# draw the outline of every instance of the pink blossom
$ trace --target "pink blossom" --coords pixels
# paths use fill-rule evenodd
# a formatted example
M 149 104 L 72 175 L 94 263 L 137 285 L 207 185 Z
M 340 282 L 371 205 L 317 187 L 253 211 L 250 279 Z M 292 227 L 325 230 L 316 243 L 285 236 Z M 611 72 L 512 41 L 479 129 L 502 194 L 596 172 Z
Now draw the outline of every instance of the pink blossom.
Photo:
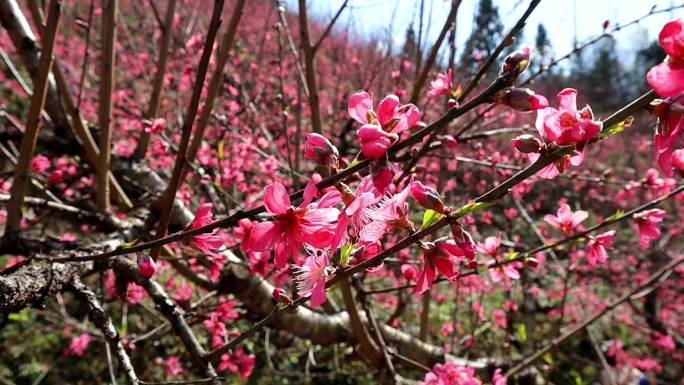
M 411 281 L 415 279 L 418 274 L 414 266 L 410 264 L 402 264 L 400 268 L 402 274 L 407 281 Z
M 640 246 L 643 251 L 648 248 L 651 241 L 658 238 L 661 233 L 657 226 L 657 224 L 663 221 L 667 214 L 663 209 L 651 209 L 635 214 L 634 217 L 640 240 Z
M 499 309 L 494 309 L 492 312 L 492 316 L 494 321 L 494 325 L 499 328 L 504 329 L 506 329 L 507 325 L 507 318 L 506 314 L 503 310 Z
M 266 187 L 264 195 L 264 204 L 268 212 L 273 216 L 273 220 L 258 223 L 253 226 L 250 235 L 250 251 L 263 252 L 275 246 L 275 265 L 280 268 L 285 266 L 289 258 L 293 256 L 296 262 L 299 258 L 299 248 L 306 244 L 318 248 L 324 248 L 329 246 L 333 240 L 336 228 L 335 223 L 339 216 L 339 211 L 335 208 L 310 205 L 314 192 L 305 193 L 304 202 L 298 207 L 293 207 L 285 187 L 278 181 Z
M 157 266 L 154 260 L 148 255 L 140 255 L 137 260 L 140 274 L 145 278 L 149 278 L 153 276 L 157 269 Z
M 674 151 L 672 155 L 672 165 L 680 174 L 684 175 L 684 149 L 680 149 L 675 151 Z
M 303 297 L 311 297 L 311 306 L 316 307 L 323 303 L 327 300 L 325 288 L 325 281 L 332 268 L 328 266 L 329 259 L 327 251 L 307 248 L 308 256 L 302 266 L 294 266 L 294 278 L 297 285 L 298 294 Z
M 460 366 L 451 362 L 446 362 L 443 364 L 435 364 L 432 370 L 426 374 L 423 381 L 418 383 L 418 385 L 480 385 L 483 383 L 475 377 L 475 368 Z
M 581 222 L 588 218 L 588 213 L 583 210 L 579 210 L 573 213 L 570 207 L 567 203 L 561 203 L 556 216 L 550 215 L 545 215 L 544 220 L 552 226 L 559 229 L 567 235 L 572 235 Z
M 451 93 L 452 85 L 452 71 L 453 70 L 449 69 L 446 74 L 438 74 L 436 78 L 431 81 L 429 89 L 427 93 L 427 97 L 433 98 L 441 94 L 448 95 Z
M 193 245 L 202 252 L 211 256 L 216 256 L 215 250 L 219 248 L 224 244 L 218 236 L 214 230 L 214 232 L 195 235 L 192 239 Z M 195 229 L 206 226 L 214 222 L 212 212 L 212 203 L 205 203 L 200 205 L 190 226 L 193 229 Z
M 612 230 L 595 237 L 589 236 L 586 255 L 588 263 L 592 267 L 605 262 L 609 258 L 605 249 L 613 246 L 615 231 Z
M 89 345 L 91 341 L 91 336 L 87 333 L 83 333 L 71 339 L 68 350 L 70 352 L 77 356 L 82 356 Z
M 594 116 L 590 107 L 586 106 L 581 110 L 577 110 L 576 101 L 578 90 L 567 88 L 558 93 L 559 109 L 549 107 L 539 110 L 537 115 L 536 126 L 538 131 L 541 136 L 546 138 L 561 145 L 575 145 L 581 151 L 584 145 L 588 141 L 597 135 L 602 130 L 602 122 L 593 120 Z
M 144 129 L 146 133 L 151 134 L 160 134 L 165 130 L 167 126 L 167 122 L 166 119 L 162 118 L 157 118 L 150 122 L 145 122 L 144 125 Z
M 420 112 L 414 104 L 400 105 L 399 98 L 395 95 L 390 94 L 380 101 L 377 112 L 373 110 L 372 97 L 366 91 L 360 91 L 351 96 L 348 103 L 348 114 L 356 121 L 363 125 L 357 130 L 357 134 L 363 154 L 368 157 L 375 159 L 381 158 L 393 142 L 397 140 L 398 134 L 416 125 L 420 118 Z
M 165 368 L 166 374 L 170 376 L 177 376 L 185 372 L 180 363 L 180 356 L 171 356 L 162 362 Z
M 497 255 L 497 251 L 500 245 L 501 241 L 501 236 L 490 236 L 485 239 L 484 243 L 477 243 L 477 250 L 491 257 L 495 257 Z
M 651 110 L 658 118 L 658 124 L 653 139 L 657 160 L 664 173 L 668 176 L 672 176 L 672 164 L 674 149 L 681 134 L 684 123 L 684 106 L 680 101 L 672 102 L 666 100 L 653 103 Z
M 684 90 L 684 20 L 680 19 L 676 19 L 665 24 L 659 35 L 659 41 L 667 56 L 664 62 L 657 65 L 650 69 L 647 74 L 647 80 L 650 86 L 662 97 L 675 97 L 681 94 Z
M 32 158 L 30 165 L 31 171 L 37 173 L 41 173 L 49 169 L 51 165 L 51 164 L 50 160 L 46 157 L 42 155 L 38 155 Z
M 409 193 L 409 187 L 407 187 L 399 193 L 392 196 L 385 196 L 379 204 L 368 211 L 368 216 L 371 221 L 360 230 L 359 235 L 361 240 L 371 243 L 379 241 L 383 236 L 397 228 L 405 228 L 410 229 L 409 209 L 407 200 Z
M 424 267 L 418 278 L 415 290 L 420 295 L 429 289 L 434 281 L 437 271 L 450 280 L 457 278 L 459 274 L 455 267 L 465 258 L 465 253 L 458 246 L 455 241 L 444 238 L 440 238 L 433 243 L 425 242 L 431 248 L 423 254 L 424 263 Z
M 218 371 L 223 371 L 227 370 L 233 373 L 238 373 L 242 379 L 249 377 L 255 365 L 255 356 L 252 354 L 246 354 L 242 348 L 238 348 L 229 354 L 224 354 L 220 357 L 221 361 L 218 367 Z
M 497 266 L 493 266 L 497 264 L 496 260 L 492 259 L 487 263 L 489 267 L 488 270 L 492 282 L 497 283 L 505 280 L 508 278 L 514 280 L 520 279 L 520 274 L 516 268 L 512 263 L 507 263 Z
M 502 370 L 499 368 L 497 368 L 494 373 L 492 379 L 492 385 L 507 385 L 507 381 L 505 376 L 502 374 Z
M 655 332 L 654 335 L 655 339 L 654 341 L 656 346 L 666 352 L 672 352 L 676 350 L 676 344 L 674 340 L 671 335 Z
M 401 105 L 399 99 L 396 95 L 391 94 L 382 99 L 379 103 L 377 112 L 373 110 L 373 105 L 371 96 L 366 91 L 360 91 L 351 96 L 348 103 L 348 111 L 351 118 L 362 124 L 374 124 L 380 126 L 381 129 L 387 132 L 400 133 L 416 125 L 420 119 L 420 112 L 415 105 L 411 104 Z
M 477 251 L 477 247 L 471 236 L 468 232 L 464 230 L 462 226 L 456 223 L 451 225 L 451 230 L 454 240 L 459 247 L 464 253 L 466 258 L 472 260 L 475 258 Z
M 361 148 L 363 154 L 369 158 L 378 159 L 382 157 L 396 139 L 396 135 L 385 132 L 379 125 L 373 124 L 365 124 L 357 130 L 357 135 Z

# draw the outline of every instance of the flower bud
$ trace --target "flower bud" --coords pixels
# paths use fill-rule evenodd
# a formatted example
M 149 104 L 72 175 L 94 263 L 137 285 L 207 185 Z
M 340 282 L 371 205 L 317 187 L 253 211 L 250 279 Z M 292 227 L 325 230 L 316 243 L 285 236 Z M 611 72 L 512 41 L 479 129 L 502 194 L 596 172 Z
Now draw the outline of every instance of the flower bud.
M 64 176 L 64 172 L 61 170 L 55 170 L 50 174 L 48 179 L 50 183 L 55 184 L 53 183 L 58 183 L 62 181 Z
M 504 96 L 499 99 L 499 103 L 507 106 L 522 112 L 528 112 L 548 107 L 549 105 L 547 98 L 541 95 L 537 95 L 530 88 L 520 88 L 516 87 L 510 89 L 505 92 Z
M 450 98 L 447 103 L 448 105 L 448 107 L 452 108 L 458 106 L 458 103 L 456 99 Z
M 292 303 L 292 300 L 283 289 L 279 288 L 274 288 L 272 293 L 272 297 L 278 301 L 280 303 L 288 305 Z
M 466 231 L 463 228 L 460 224 L 454 223 L 451 227 L 452 234 L 457 245 L 464 253 L 467 258 L 471 260 L 475 258 L 477 251 L 475 243 L 472 238 L 470 234 Z
M 324 166 L 333 167 L 337 165 L 339 154 L 337 149 L 328 139 L 317 133 L 308 134 L 304 153 L 304 157 Z
M 684 178 L 684 149 L 679 149 L 675 151 L 674 151 L 672 155 L 672 165 L 676 171 L 677 170 Z
M 371 173 L 373 185 L 376 189 L 384 194 L 384 193 L 389 186 L 394 176 L 393 170 L 385 164 L 381 163 L 376 163 L 374 162 L 371 166 L 370 173 Z
M 139 255 L 137 261 L 139 269 L 140 274 L 145 278 L 149 278 L 153 276 L 157 270 L 157 266 L 155 261 L 148 255 Z
M 519 49 L 513 52 L 506 57 L 500 73 L 502 75 L 509 75 L 515 78 L 520 74 L 528 67 L 532 52 L 530 46 L 524 46 Z
M 532 135 L 528 134 L 523 134 L 511 140 L 511 142 L 515 149 L 522 153 L 535 153 L 540 151 L 542 143 L 538 138 Z
M 413 180 L 410 185 L 410 192 L 413 198 L 423 207 L 427 209 L 431 209 L 440 213 L 444 211 L 444 206 L 442 202 L 438 192 L 432 188 L 427 186 L 423 184 L 419 181 Z
M 417 274 L 416 270 L 414 266 L 410 264 L 402 264 L 400 268 L 402 274 L 407 281 L 411 281 L 416 279 L 417 275 Z

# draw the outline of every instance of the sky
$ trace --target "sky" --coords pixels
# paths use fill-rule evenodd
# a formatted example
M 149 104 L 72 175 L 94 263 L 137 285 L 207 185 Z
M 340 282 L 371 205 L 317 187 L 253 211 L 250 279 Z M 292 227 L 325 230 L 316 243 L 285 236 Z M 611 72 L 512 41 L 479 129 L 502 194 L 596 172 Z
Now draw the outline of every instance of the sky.
M 533 44 L 538 24 L 543 23 L 547 30 L 555 56 L 560 56 L 572 50 L 575 34 L 579 43 L 602 33 L 602 26 L 605 19 L 610 22 L 611 27 L 617 24 L 625 24 L 648 13 L 655 4 L 657 10 L 684 4 L 684 0 L 542 0 L 528 20 L 522 43 Z M 351 25 L 353 31 L 361 35 L 385 36 L 394 16 L 392 36 L 396 46 L 402 46 L 407 26 L 412 23 L 417 27 L 419 0 L 350 0 L 349 5 L 338 22 L 338 26 Z M 635 47 L 643 47 L 650 41 L 656 39 L 662 25 L 673 18 L 684 17 L 684 7 L 673 11 L 650 16 L 637 25 L 626 28 L 616 33 L 619 52 L 634 51 Z M 424 26 L 431 20 L 428 38 L 431 43 L 435 40 L 449 12 L 450 0 L 425 0 Z M 462 48 L 472 29 L 474 14 L 479 0 L 463 0 L 457 16 L 457 44 Z M 527 7 L 529 0 L 493 0 L 498 7 L 505 33 L 515 24 Z M 327 22 L 342 4 L 344 0 L 309 0 L 309 14 Z M 297 11 L 297 0 L 287 0 L 288 5 L 293 11 Z

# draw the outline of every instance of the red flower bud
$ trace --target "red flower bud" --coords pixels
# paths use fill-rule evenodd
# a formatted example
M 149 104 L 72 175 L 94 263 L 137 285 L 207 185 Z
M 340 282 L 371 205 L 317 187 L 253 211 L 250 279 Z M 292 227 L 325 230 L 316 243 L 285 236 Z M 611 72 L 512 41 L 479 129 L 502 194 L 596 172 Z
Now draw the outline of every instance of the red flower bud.
M 62 181 L 64 174 L 65 173 L 61 170 L 55 170 L 50 174 L 49 178 L 48 178 L 50 183 L 57 183 Z
M 140 274 L 145 278 L 149 278 L 153 276 L 157 270 L 157 266 L 155 261 L 148 255 L 140 255 L 137 261 L 139 269 Z
M 511 142 L 515 149 L 523 153 L 535 153 L 540 151 L 542 143 L 537 137 L 529 134 L 523 134 L 511 140 Z
M 684 149 L 679 149 L 675 151 L 674 151 L 672 155 L 672 165 L 676 171 L 677 170 L 684 178 Z
M 464 251 L 465 255 L 469 260 L 475 258 L 477 252 L 476 245 L 471 236 L 467 231 L 465 231 L 461 225 L 455 223 L 451 225 L 452 234 L 457 245 Z M 477 266 L 475 263 L 475 267 Z
M 444 206 L 442 202 L 438 192 L 432 188 L 424 185 L 419 181 L 413 180 L 410 185 L 410 192 L 413 198 L 423 207 L 427 209 L 431 209 L 440 212 L 444 212 Z
M 522 112 L 528 112 L 548 107 L 549 105 L 547 98 L 541 95 L 534 94 L 534 91 L 528 88 L 511 88 L 505 92 L 504 96 L 499 99 L 499 103 L 507 106 Z
M 458 106 L 458 103 L 456 99 L 450 98 L 447 103 L 450 108 L 452 108 Z
M 506 57 L 500 73 L 502 76 L 507 74 L 515 78 L 521 73 L 528 67 L 532 52 L 530 47 L 524 46 L 519 49 L 513 52 Z
M 321 165 L 332 167 L 337 165 L 339 153 L 336 147 L 326 138 L 319 134 L 313 133 L 307 134 L 307 140 L 304 153 L 305 158 L 312 160 Z
M 279 302 L 288 305 L 292 303 L 292 300 L 283 289 L 279 288 L 274 288 L 273 292 L 272 293 L 273 298 L 277 300 Z

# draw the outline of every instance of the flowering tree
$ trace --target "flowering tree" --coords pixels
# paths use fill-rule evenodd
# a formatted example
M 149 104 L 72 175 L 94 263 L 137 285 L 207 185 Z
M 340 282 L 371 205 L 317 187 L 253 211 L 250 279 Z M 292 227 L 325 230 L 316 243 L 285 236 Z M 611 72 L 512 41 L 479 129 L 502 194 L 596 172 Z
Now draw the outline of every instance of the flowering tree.
M 684 258 L 682 241 L 684 156 L 681 127 L 684 122 L 684 20 L 676 19 L 663 26 L 658 41 L 667 57 L 644 75 L 649 88 L 616 111 L 602 110 L 601 101 L 582 101 L 584 91 L 565 84 L 546 96 L 536 91 L 554 84 L 537 81 L 549 68 L 646 17 L 683 8 L 652 9 L 640 19 L 612 28 L 604 22 L 604 33 L 534 71 L 528 68 L 534 50 L 515 40 L 541 0 L 524 1 L 515 24 L 492 50 L 463 55 L 472 71 L 460 71 L 456 62 L 455 23 L 461 1 L 455 0 L 433 47 L 394 53 L 335 26 L 343 12 L 349 12 L 347 0 L 328 22 L 309 17 L 305 0 L 291 13 L 280 1 L 215 0 L 208 16 L 209 3 L 187 0 L 144 3 L 113 0 L 60 2 L 1 0 L 0 138 L 4 235 L 0 240 L 0 380 L 5 383 L 126 382 L 132 384 L 171 383 L 355 383 L 467 385 L 541 382 L 631 384 L 640 379 L 677 384 L 684 375 Z M 437 59 L 441 50 L 450 51 L 448 64 Z

